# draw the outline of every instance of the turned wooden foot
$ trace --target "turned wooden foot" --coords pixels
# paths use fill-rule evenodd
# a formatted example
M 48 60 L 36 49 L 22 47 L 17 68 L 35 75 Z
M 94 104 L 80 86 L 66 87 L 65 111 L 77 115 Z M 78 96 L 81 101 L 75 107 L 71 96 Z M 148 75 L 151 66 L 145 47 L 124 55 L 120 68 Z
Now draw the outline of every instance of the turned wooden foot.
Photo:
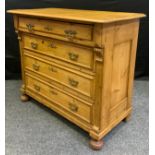
M 97 141 L 98 140 L 91 139 L 89 143 L 90 147 L 95 150 L 99 150 L 103 147 L 104 143 L 102 139 Z
M 124 122 L 128 122 L 131 118 L 131 114 L 130 114 L 125 118 L 123 120 Z
M 25 102 L 29 100 L 29 96 L 25 95 L 27 94 L 22 94 L 21 97 L 21 101 Z

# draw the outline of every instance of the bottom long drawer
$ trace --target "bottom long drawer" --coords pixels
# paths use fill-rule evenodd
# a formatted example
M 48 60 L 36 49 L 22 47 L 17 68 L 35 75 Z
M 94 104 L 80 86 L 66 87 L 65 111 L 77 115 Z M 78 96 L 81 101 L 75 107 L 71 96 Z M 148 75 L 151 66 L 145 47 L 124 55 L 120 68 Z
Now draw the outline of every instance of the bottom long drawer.
M 70 114 L 82 119 L 83 120 L 89 123 L 90 123 L 90 112 L 91 108 L 90 105 L 86 105 L 86 104 L 81 102 L 76 99 L 75 99 L 71 96 L 68 95 L 53 87 L 46 84 L 46 82 L 40 80 L 35 78 L 36 77 L 26 75 L 25 80 L 26 78 L 26 90 L 31 92 L 35 93 L 36 97 L 38 94 L 39 96 L 44 98 L 48 100 L 52 104 L 54 104 L 61 108 L 68 111 Z

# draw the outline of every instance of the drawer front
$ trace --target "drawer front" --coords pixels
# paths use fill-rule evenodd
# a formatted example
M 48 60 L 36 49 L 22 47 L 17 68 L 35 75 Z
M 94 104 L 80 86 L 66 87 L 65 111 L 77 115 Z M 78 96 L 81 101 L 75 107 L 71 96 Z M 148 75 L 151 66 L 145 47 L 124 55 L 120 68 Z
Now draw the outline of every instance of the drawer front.
M 26 69 L 28 69 L 35 72 L 39 73 L 41 75 L 48 77 L 48 78 L 60 83 L 66 86 L 79 92 L 80 93 L 89 97 L 92 97 L 92 92 L 93 78 L 94 77 L 90 76 L 91 78 L 90 80 L 88 77 L 84 77 L 73 72 L 71 71 L 73 70 L 66 70 L 63 68 L 54 65 L 40 59 L 39 60 L 36 58 L 28 56 L 25 55 L 25 65 Z
M 30 76 L 26 76 L 26 88 L 30 90 L 35 92 L 35 93 L 40 95 L 46 98 L 50 101 L 71 112 L 72 114 L 77 116 L 83 119 L 88 122 L 90 122 L 90 106 L 83 103 L 64 93 L 59 90 L 56 89 L 51 86 L 50 86 L 43 82 L 39 81 L 36 79 Z
M 36 37 L 24 35 L 23 37 L 24 47 L 26 49 L 35 50 L 35 52 L 41 53 L 55 58 L 58 59 L 83 67 L 90 69 L 92 69 L 93 65 L 93 55 L 94 53 L 92 48 L 91 48 L 80 46 L 65 42 L 52 39 L 47 39 L 39 37 Z
M 23 28 L 28 32 L 34 33 L 32 32 L 37 31 L 49 33 L 63 36 L 69 39 L 69 40 L 76 39 L 92 40 L 92 35 L 93 27 L 92 25 L 84 24 L 71 23 L 67 22 L 55 21 L 50 20 L 36 19 L 23 17 L 19 17 L 19 28 Z

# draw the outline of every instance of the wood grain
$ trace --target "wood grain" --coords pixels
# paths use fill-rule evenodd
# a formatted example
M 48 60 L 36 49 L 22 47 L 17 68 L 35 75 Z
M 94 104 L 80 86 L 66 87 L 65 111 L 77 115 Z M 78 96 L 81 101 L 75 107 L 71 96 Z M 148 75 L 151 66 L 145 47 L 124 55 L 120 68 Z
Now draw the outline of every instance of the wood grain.
M 60 59 L 62 61 L 66 61 L 75 65 L 80 65 L 78 66 L 84 67 L 88 69 L 92 69 L 93 67 L 93 56 L 94 58 L 93 48 L 92 48 L 81 46 L 76 45 L 71 43 L 59 41 L 60 40 L 52 40 L 47 38 L 41 37 L 37 37 L 33 35 L 24 35 L 23 38 L 24 48 L 30 50 L 34 50 L 34 51 L 45 55 L 50 56 L 56 59 Z M 32 46 L 34 45 L 35 47 Z
M 117 21 L 121 21 L 135 19 L 141 18 L 145 16 L 144 14 L 140 13 L 133 13 L 115 12 L 106 11 L 80 10 L 72 9 L 54 8 L 46 8 L 42 9 L 23 9 L 9 10 L 6 12 L 20 15 L 24 15 L 38 17 L 50 18 L 60 20 L 66 20 L 79 21 L 95 23 L 108 23 Z
M 14 14 L 14 22 L 15 30 L 18 35 L 20 49 L 22 76 L 23 82 L 21 90 L 22 94 L 22 100 L 27 100 L 26 94 L 27 95 L 35 99 L 77 125 L 88 132 L 92 140 L 90 142 L 91 146 L 96 149 L 100 149 L 103 144 L 102 138 L 123 120 L 127 120 L 131 114 L 132 108 L 131 99 L 132 101 L 132 92 L 134 72 L 139 24 L 139 18 L 144 17 L 144 14 L 134 13 L 113 12 L 103 11 L 80 10 L 51 8 L 47 8 L 45 9 L 27 9 L 9 10 L 8 12 Z

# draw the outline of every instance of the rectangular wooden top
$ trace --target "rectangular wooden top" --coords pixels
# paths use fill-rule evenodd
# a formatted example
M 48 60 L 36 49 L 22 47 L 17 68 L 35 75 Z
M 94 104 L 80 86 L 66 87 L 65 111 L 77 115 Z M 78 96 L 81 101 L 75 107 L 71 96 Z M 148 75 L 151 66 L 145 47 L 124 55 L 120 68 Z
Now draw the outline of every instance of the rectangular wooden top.
M 42 8 L 38 9 L 21 9 L 9 10 L 6 12 L 20 15 L 33 16 L 38 17 L 42 17 L 56 19 L 61 19 L 77 21 L 89 22 L 96 23 L 111 23 L 111 22 L 127 20 L 136 19 L 140 18 L 145 17 L 145 14 L 139 13 L 134 13 L 116 12 L 103 11 L 87 10 L 70 9 L 58 8 Z

